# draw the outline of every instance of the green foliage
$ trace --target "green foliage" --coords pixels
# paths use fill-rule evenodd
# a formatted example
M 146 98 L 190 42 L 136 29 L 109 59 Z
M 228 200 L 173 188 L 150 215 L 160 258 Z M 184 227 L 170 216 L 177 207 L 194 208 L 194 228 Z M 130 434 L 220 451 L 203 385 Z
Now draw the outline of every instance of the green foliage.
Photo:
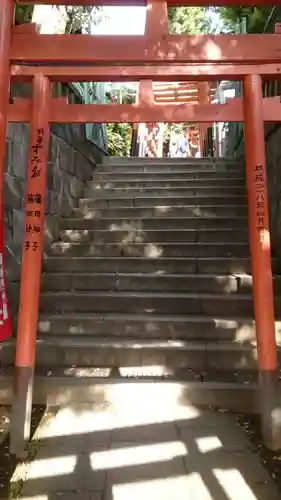
M 132 130 L 132 126 L 127 123 L 111 123 L 107 125 L 107 128 L 108 154 L 112 156 L 128 156 L 130 153 L 131 142 Z
M 22 24 L 31 22 L 32 18 L 33 11 L 34 7 L 33 5 L 16 5 L 15 14 L 15 19 L 17 24 Z
M 83 6 L 65 6 L 66 16 L 67 17 L 65 33 L 69 34 L 74 33 L 81 33 L 83 29 L 90 32 L 90 24 L 97 24 L 105 17 L 103 11 L 101 7 Z M 21 24 L 28 23 L 32 21 L 32 17 L 34 6 L 32 5 L 16 5 L 15 15 L 16 23 Z
M 65 6 L 67 17 L 66 30 L 64 31 L 68 34 L 76 33 L 80 33 L 84 30 L 90 34 L 90 25 L 93 24 L 97 25 L 101 20 L 104 16 L 102 14 L 102 7 L 82 6 Z
M 210 21 L 208 17 L 208 9 L 203 7 L 181 7 L 179 8 L 175 7 L 169 9 L 168 13 L 169 17 L 169 29 L 170 33 L 175 34 L 201 34 L 207 33 L 210 29 Z
M 272 8 L 271 6 L 261 7 L 256 6 L 250 7 L 245 7 L 241 6 L 239 7 L 227 8 L 223 7 L 219 9 L 220 18 L 223 22 L 224 29 L 227 31 L 236 31 L 237 26 L 242 19 L 242 18 L 246 18 L 247 24 L 247 33 L 259 33 L 263 32 L 265 25 Z

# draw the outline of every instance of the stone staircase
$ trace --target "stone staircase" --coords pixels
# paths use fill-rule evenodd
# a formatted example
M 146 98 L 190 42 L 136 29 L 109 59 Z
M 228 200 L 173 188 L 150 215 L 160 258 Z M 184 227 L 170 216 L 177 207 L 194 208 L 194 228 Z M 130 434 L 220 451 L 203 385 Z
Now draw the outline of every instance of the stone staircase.
M 51 255 L 45 260 L 40 307 L 37 356 L 38 367 L 50 369 L 76 367 L 92 369 L 94 374 L 104 374 L 116 367 L 122 375 L 181 375 L 191 373 L 201 374 L 223 370 L 230 373 L 239 370 L 253 370 L 256 366 L 256 352 L 253 314 L 247 222 L 247 203 L 244 176 L 244 166 L 236 160 L 187 159 L 108 158 L 95 172 L 71 218 L 65 218 L 61 224 L 61 240 L 53 245 Z M 281 312 L 281 279 L 276 275 L 274 283 L 276 293 L 275 302 L 277 317 Z M 277 338 L 281 338 L 281 324 L 276 322 Z

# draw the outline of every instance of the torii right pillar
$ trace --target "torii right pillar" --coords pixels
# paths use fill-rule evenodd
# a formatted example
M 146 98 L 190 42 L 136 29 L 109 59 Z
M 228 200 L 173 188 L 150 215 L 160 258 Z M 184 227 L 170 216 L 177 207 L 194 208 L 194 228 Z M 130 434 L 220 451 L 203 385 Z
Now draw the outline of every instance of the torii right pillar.
M 246 172 L 248 199 L 249 223 L 249 235 L 252 266 L 254 311 L 256 331 L 260 392 L 261 421 L 264 444 L 273 451 L 281 448 L 281 409 L 278 391 L 277 360 L 277 353 L 275 333 L 274 302 L 271 261 L 270 238 L 266 172 L 266 163 L 264 133 L 262 81 L 259 75 L 247 75 L 243 81 L 244 125 L 245 140 Z

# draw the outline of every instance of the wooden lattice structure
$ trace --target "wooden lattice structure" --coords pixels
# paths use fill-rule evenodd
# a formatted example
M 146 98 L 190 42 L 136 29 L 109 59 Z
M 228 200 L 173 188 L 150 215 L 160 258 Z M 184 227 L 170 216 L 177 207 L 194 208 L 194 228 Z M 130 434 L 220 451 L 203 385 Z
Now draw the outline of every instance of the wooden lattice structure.
M 188 104 L 192 105 L 201 104 L 210 104 L 215 96 L 217 86 L 215 82 L 208 83 L 181 81 L 176 82 L 151 82 L 151 88 L 146 84 L 144 88 L 146 93 L 146 98 L 151 91 L 151 99 L 155 105 L 161 106 Z M 145 138 L 146 139 L 147 155 L 153 157 L 162 156 L 163 152 L 163 127 L 158 123 L 146 123 L 144 126 L 146 131 Z M 198 150 L 203 153 L 205 136 L 209 124 L 195 123 L 186 127 L 186 134 L 190 142 L 193 149 Z M 140 86 L 144 85 L 141 81 Z M 142 132 L 142 137 L 144 137 Z

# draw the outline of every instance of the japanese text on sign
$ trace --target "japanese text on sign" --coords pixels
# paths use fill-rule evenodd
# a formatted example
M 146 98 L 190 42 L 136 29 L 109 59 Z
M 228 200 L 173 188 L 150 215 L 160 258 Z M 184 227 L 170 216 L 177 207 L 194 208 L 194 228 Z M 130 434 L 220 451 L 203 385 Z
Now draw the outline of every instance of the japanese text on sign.
M 27 200 L 28 203 L 35 204 L 41 204 L 42 200 L 42 197 L 40 193 L 28 193 Z
M 254 180 L 255 190 L 256 213 L 256 227 L 261 230 L 264 229 L 264 219 L 265 215 L 264 210 L 264 205 L 265 201 L 264 197 L 265 191 L 265 174 L 263 165 L 257 165 L 255 168 Z
M 29 250 L 30 249 L 34 251 L 36 251 L 39 246 L 39 245 L 38 241 L 32 241 L 26 240 L 25 243 L 25 250 Z
M 33 153 L 31 159 L 32 169 L 31 178 L 41 177 L 41 160 L 39 155 L 39 151 L 43 148 L 44 129 L 37 129 L 37 134 L 36 141 L 35 145 L 32 146 L 32 151 Z
M 39 210 L 28 210 L 26 213 L 28 217 L 40 217 L 41 215 L 41 211 Z
M 31 224 L 26 224 L 26 233 L 31 234 L 36 234 L 40 233 L 41 230 L 39 225 Z

